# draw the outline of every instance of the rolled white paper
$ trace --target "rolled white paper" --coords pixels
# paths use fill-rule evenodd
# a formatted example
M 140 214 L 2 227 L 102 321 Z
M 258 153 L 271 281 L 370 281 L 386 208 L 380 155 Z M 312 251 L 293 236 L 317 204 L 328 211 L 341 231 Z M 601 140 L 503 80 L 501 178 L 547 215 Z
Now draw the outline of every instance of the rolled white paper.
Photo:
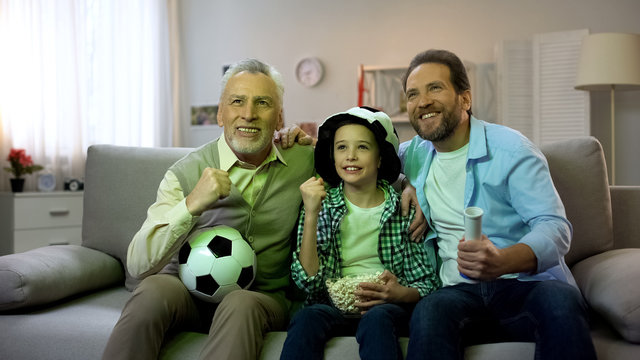
M 482 231 L 482 222 L 483 210 L 478 207 L 469 207 L 464 210 L 465 240 L 480 240 Z

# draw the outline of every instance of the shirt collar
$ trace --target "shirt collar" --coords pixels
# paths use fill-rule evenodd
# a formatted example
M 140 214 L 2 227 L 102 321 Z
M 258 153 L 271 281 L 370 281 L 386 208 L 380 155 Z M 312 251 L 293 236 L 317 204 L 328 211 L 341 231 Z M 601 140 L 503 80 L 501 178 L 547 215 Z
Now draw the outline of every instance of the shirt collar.
M 345 202 L 344 187 L 344 183 L 345 182 L 341 181 L 337 186 L 329 188 L 327 191 L 327 205 L 330 207 L 342 207 L 346 206 Z M 395 205 L 399 200 L 398 194 L 394 191 L 390 184 L 386 180 L 378 179 L 377 182 L 377 186 L 382 189 L 385 193 L 385 202 L 389 204 L 393 207 L 392 210 L 395 211 Z M 392 201 L 386 201 L 390 199 Z
M 279 151 L 276 146 L 272 142 L 272 149 L 267 157 L 260 166 L 256 167 L 252 165 L 239 160 L 228 144 L 223 134 L 218 142 L 218 150 L 220 157 L 220 169 L 225 171 L 229 171 L 234 165 L 245 167 L 258 168 L 264 165 L 273 161 L 278 161 L 287 167 L 287 164 Z
M 479 120 L 472 116 L 470 116 L 470 134 L 468 156 L 469 159 L 478 159 L 486 156 L 488 152 L 487 147 L 485 130 L 485 126 L 483 122 Z

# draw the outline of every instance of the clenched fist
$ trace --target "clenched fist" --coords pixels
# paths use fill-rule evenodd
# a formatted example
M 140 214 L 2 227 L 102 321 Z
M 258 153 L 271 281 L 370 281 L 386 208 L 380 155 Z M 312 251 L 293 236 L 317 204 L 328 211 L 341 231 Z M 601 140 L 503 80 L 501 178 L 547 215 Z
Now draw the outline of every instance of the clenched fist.
M 308 214 L 318 214 L 322 206 L 321 204 L 322 200 L 326 197 L 326 193 L 323 178 L 318 178 L 312 177 L 300 185 L 300 189 L 302 198 L 304 204 L 305 212 Z
M 227 172 L 219 169 L 211 168 L 206 168 L 203 172 L 195 187 L 187 197 L 186 200 L 186 205 L 189 212 L 194 216 L 199 216 L 206 210 L 212 206 L 215 202 L 228 196 L 230 192 L 231 182 Z

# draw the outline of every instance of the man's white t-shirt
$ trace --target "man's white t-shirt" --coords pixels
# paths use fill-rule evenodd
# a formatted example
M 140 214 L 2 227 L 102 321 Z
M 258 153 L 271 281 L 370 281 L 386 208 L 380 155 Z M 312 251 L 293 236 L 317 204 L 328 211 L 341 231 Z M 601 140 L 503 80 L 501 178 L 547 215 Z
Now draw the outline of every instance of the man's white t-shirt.
M 442 260 L 442 264 L 439 273 L 444 286 L 448 286 L 463 282 L 473 283 L 474 281 L 462 277 L 459 272 L 457 262 L 457 247 L 464 234 L 464 191 L 466 179 L 466 163 L 469 143 L 459 149 L 451 152 L 437 152 L 431 164 L 425 185 L 425 193 L 430 209 L 431 222 L 437 233 L 438 254 Z

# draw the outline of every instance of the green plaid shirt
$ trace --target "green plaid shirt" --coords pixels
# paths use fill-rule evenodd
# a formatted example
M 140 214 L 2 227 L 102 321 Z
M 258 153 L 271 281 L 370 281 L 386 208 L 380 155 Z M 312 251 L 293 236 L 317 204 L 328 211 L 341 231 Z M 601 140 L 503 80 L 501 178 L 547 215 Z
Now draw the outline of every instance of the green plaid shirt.
M 387 181 L 381 180 L 377 185 L 386 192 L 385 204 L 380 221 L 380 228 L 378 246 L 378 254 L 384 267 L 398 277 L 399 282 L 403 285 L 417 289 L 421 297 L 433 292 L 441 285 L 435 270 L 435 264 L 429 264 L 427 253 L 423 243 L 416 243 L 410 240 L 408 229 L 414 214 L 413 208 L 408 218 L 401 216 L 400 197 Z M 318 218 L 317 241 L 319 264 L 318 274 L 311 276 L 307 275 L 299 260 L 300 247 L 303 235 L 305 213 L 303 208 L 300 213 L 297 234 L 297 247 L 293 255 L 293 261 L 291 267 L 292 277 L 297 286 L 308 294 L 305 304 L 322 303 L 330 303 L 325 284 L 326 279 L 341 277 L 341 260 L 340 251 L 341 247 L 340 226 L 342 220 L 347 211 L 343 191 L 342 183 L 337 187 L 329 189 Z

